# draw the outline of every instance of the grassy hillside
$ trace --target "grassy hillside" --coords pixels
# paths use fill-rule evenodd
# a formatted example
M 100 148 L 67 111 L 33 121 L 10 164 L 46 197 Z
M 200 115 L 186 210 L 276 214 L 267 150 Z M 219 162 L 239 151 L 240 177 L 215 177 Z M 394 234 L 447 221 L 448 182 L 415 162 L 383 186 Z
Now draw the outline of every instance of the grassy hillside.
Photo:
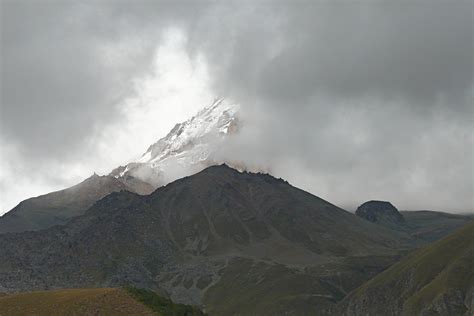
M 393 266 L 359 288 L 346 298 L 342 304 L 347 315 L 381 315 L 462 315 L 472 313 L 472 294 L 474 287 L 474 236 L 474 223 L 470 223 L 451 235 L 411 254 Z
M 242 258 L 232 260 L 223 271 L 220 281 L 209 289 L 206 293 L 204 301 L 210 315 L 332 315 L 331 310 L 335 303 L 343 299 L 348 293 L 397 261 L 398 257 L 372 257 L 357 257 L 347 258 L 340 262 L 333 262 L 326 264 L 302 269 L 263 261 L 257 262 Z
M 195 307 L 174 303 L 168 299 L 158 296 L 155 292 L 130 287 L 125 289 L 118 288 L 76 289 L 71 289 L 48 291 L 42 291 L 5 295 L 0 295 L 0 315 L 93 315 L 151 315 L 174 316 L 194 316 L 205 315 Z
M 169 299 L 161 297 L 154 292 L 149 290 L 135 288 L 133 287 L 126 287 L 125 290 L 133 297 L 137 300 L 142 303 L 149 308 L 154 312 L 159 315 L 168 316 L 200 316 L 205 314 L 196 307 L 182 304 L 177 304 L 173 302 Z
M 91 314 L 110 315 L 155 315 L 157 314 L 134 298 L 126 290 L 115 288 L 100 288 L 98 289 L 73 289 L 49 291 L 43 291 L 15 294 L 7 295 L 0 298 L 0 314 L 11 315 L 87 315 Z

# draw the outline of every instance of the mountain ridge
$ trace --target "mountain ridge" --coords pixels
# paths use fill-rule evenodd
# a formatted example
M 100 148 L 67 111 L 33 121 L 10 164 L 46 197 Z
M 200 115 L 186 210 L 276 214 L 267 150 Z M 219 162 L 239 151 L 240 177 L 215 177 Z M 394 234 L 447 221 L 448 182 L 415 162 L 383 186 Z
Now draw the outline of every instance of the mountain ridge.
M 79 287 L 113 287 L 128 284 L 138 287 L 158 290 L 168 294 L 175 302 L 204 306 L 208 310 L 220 314 L 231 313 L 235 305 L 228 305 L 219 296 L 234 286 L 233 293 L 260 291 L 277 281 L 255 306 L 245 301 L 245 295 L 235 297 L 238 305 L 250 312 L 268 310 L 277 314 L 288 307 L 273 304 L 272 294 L 289 301 L 306 293 L 324 295 L 318 298 L 320 306 L 331 306 L 332 302 L 394 261 L 402 249 L 410 249 L 412 245 L 409 237 L 400 233 L 387 231 L 302 190 L 293 187 L 283 180 L 264 174 L 241 172 L 222 165 L 208 168 L 194 175 L 177 180 L 145 196 L 125 191 L 112 193 L 97 202 L 81 216 L 75 217 L 65 225 L 36 232 L 10 233 L 0 235 L 0 290 L 4 292 Z M 258 285 L 251 280 L 232 281 L 242 269 L 253 269 L 257 278 L 264 278 Z M 307 286 L 286 288 L 283 284 L 297 284 L 302 278 L 308 281 Z M 305 308 L 312 308 L 313 299 L 311 295 L 300 303 Z M 275 279 L 275 273 L 283 277 Z
M 71 187 L 24 200 L 11 210 L 0 217 L 0 234 L 8 232 L 15 232 L 44 229 L 56 225 L 63 225 L 71 218 L 82 214 L 95 202 L 108 194 L 116 191 L 125 190 L 142 194 L 149 194 L 160 186 L 182 177 L 199 171 L 215 163 L 212 157 L 212 152 L 230 135 L 237 133 L 240 123 L 238 116 L 239 105 L 227 102 L 222 98 L 218 98 L 209 106 L 205 107 L 190 119 L 176 125 L 167 135 L 148 147 L 147 151 L 137 160 L 116 168 L 107 175 L 103 176 L 94 175 Z
M 125 190 L 135 192 L 142 194 L 152 193 L 153 187 L 146 183 L 130 176 L 125 181 L 108 176 L 99 176 L 95 174 L 80 183 L 68 188 L 28 199 L 21 202 L 14 208 L 0 217 L 0 233 L 15 232 L 44 229 L 56 225 L 62 225 L 68 222 L 72 218 L 80 215 L 98 200 L 113 192 Z

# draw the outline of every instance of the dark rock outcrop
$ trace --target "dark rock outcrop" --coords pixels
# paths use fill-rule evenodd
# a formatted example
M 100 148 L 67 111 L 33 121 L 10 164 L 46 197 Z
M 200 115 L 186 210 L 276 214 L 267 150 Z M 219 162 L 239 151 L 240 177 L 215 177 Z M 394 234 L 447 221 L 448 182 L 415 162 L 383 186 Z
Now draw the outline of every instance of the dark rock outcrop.
M 395 228 L 396 229 L 402 227 L 406 224 L 405 220 L 403 216 L 390 202 L 382 201 L 377 201 L 373 200 L 364 203 L 358 207 L 355 213 L 356 215 L 369 221 L 378 224 L 391 228 Z

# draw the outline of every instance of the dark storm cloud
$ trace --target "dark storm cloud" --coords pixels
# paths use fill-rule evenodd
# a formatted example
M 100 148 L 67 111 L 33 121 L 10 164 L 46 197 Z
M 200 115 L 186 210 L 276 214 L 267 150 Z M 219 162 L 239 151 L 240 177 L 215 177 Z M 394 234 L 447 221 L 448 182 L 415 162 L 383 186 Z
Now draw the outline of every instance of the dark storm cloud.
M 473 70 L 473 14 L 473 5 L 471 1 L 403 1 L 399 2 L 379 1 L 336 1 L 332 2 L 308 1 L 295 1 L 272 5 L 266 2 L 251 8 L 238 8 L 235 15 L 224 21 L 218 20 L 213 23 L 206 21 L 202 23 L 205 34 L 215 36 L 210 40 L 197 36 L 195 43 L 206 49 L 221 76 L 218 82 L 223 91 L 235 89 L 238 83 L 244 94 L 255 91 L 258 96 L 282 102 L 303 100 L 315 94 L 328 94 L 337 97 L 357 97 L 369 94 L 387 98 L 398 98 L 409 99 L 419 104 L 433 103 L 441 95 L 459 101 L 472 86 Z
M 2 7 L 2 132 L 7 139 L 19 142 L 40 156 L 51 154 L 51 151 L 62 154 L 64 147 L 81 142 L 81 138 L 93 128 L 97 120 L 104 120 L 108 114 L 113 116 L 113 112 L 108 112 L 111 103 L 124 91 L 120 84 L 121 76 L 113 78 L 114 70 L 100 60 L 98 49 L 101 41 L 106 39 L 93 33 L 87 34 L 87 21 L 79 21 L 77 16 L 72 15 L 72 8 L 63 5 L 64 3 L 26 2 L 4 2 Z
M 264 70 L 263 75 L 259 78 L 262 91 L 271 97 L 282 98 L 312 95 L 316 92 L 329 93 L 339 96 L 352 97 L 367 94 L 389 97 L 413 98 L 418 101 L 433 102 L 440 92 L 454 97 L 465 92 L 470 86 L 473 74 L 472 57 L 472 12 L 467 5 L 456 5 L 456 3 L 432 3 L 415 1 L 414 3 L 371 3 L 371 5 L 362 5 L 355 3 L 334 5 L 330 10 L 318 5 L 301 8 L 301 12 L 295 12 L 286 25 L 287 33 L 286 47 Z
M 472 160 L 473 156 L 473 1 L 376 1 L 297 1 L 157 2 L 151 1 L 73 2 L 2 2 L 2 133 L 10 140 L 48 159 L 52 152 L 64 156 L 72 151 L 81 152 L 81 143 L 95 128 L 116 119 L 115 104 L 133 93 L 131 80 L 146 73 L 162 30 L 170 25 L 182 29 L 188 36 L 187 48 L 190 56 L 205 56 L 216 94 L 230 97 L 242 104 L 247 128 L 243 135 L 221 153 L 225 157 L 250 160 L 256 165 L 268 165 L 276 173 L 290 177 L 294 184 L 302 186 L 335 202 L 351 207 L 368 198 L 396 199 L 404 207 L 445 207 L 458 210 L 473 209 L 472 193 L 474 189 Z
M 190 42 L 205 51 L 215 80 L 215 89 L 224 95 L 231 95 L 241 102 L 255 128 L 249 128 L 235 144 L 223 150 L 222 157 L 252 161 L 255 166 L 266 166 L 275 173 L 291 179 L 296 184 L 348 207 L 355 207 L 358 202 L 371 198 L 391 199 L 401 207 L 464 210 L 472 210 L 474 206 L 472 195 L 474 189 L 473 150 L 473 3 L 469 1 L 400 1 L 335 1 L 331 2 L 299 1 L 271 4 L 264 2 L 252 7 L 234 8 L 234 15 L 226 16 L 225 23 L 220 20 L 208 20 L 199 25 L 205 37 L 197 35 Z M 227 10 L 219 8 L 220 16 Z

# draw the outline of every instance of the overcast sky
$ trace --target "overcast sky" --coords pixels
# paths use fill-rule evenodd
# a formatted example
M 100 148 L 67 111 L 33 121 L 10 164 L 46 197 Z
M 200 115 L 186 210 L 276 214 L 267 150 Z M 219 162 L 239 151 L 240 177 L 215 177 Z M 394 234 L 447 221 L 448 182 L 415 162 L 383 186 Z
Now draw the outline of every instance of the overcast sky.
M 93 1 L 1 1 L 0 213 L 7 211 L 23 199 L 70 186 L 97 172 L 102 174 L 138 156 L 175 124 L 186 119 L 220 95 L 240 104 L 246 126 L 241 136 L 221 151 L 223 159 L 230 157 L 268 168 L 271 173 L 349 210 L 369 199 L 391 200 L 399 209 L 429 209 L 454 212 L 474 210 L 474 165 L 473 1 L 444 0 L 395 1 Z

